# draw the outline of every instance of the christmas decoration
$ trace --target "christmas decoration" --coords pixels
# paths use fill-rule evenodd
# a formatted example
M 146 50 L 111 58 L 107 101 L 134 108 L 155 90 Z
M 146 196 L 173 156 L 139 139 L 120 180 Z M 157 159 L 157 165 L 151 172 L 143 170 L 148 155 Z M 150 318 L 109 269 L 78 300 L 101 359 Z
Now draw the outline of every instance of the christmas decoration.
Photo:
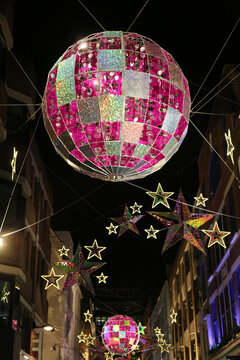
M 173 192 L 164 192 L 160 183 L 159 182 L 156 192 L 145 192 L 154 199 L 153 201 L 152 208 L 156 207 L 160 203 L 169 208 L 170 208 L 169 204 L 168 203 L 167 198 L 174 194 Z
M 177 314 L 174 310 L 173 308 L 172 311 L 170 315 L 171 320 L 171 324 L 172 323 L 176 322 L 174 323 L 178 322 L 176 320 Z
M 86 339 L 86 344 L 89 345 L 94 345 L 95 337 L 92 337 L 90 333 L 89 335 Z
M 84 342 L 85 344 L 87 337 L 87 335 L 83 333 L 83 331 L 78 335 L 77 335 L 79 342 L 79 343 Z
M 8 303 L 8 296 L 10 295 L 10 291 L 7 290 L 9 290 L 7 281 L 2 289 L 1 300 L 1 302 L 6 303 Z
M 137 213 L 135 212 L 140 213 L 141 213 L 141 210 L 140 210 L 142 207 L 142 205 L 139 205 L 135 202 L 133 206 L 130 206 L 130 207 L 132 210 L 132 214 Z
M 14 177 L 14 176 L 16 172 L 16 164 L 18 152 L 15 148 L 14 146 L 13 151 L 13 157 L 11 161 L 12 172 L 12 176 L 11 177 L 13 181 Z
M 93 315 L 89 312 L 89 311 L 88 309 L 86 313 L 84 313 L 85 318 L 85 322 L 89 321 L 87 322 L 91 323 L 92 319 L 91 321 Z
M 164 338 L 163 340 L 164 336 L 164 334 L 160 333 L 158 334 L 156 334 L 158 344 L 159 342 L 163 342 Z
M 114 354 L 110 352 L 104 352 L 104 356 L 106 360 L 113 360 L 113 358 Z
M 136 226 L 136 222 L 140 220 L 144 215 L 134 216 L 131 214 L 127 206 L 125 206 L 123 217 L 120 217 L 110 218 L 119 224 L 120 230 L 118 236 L 119 238 L 125 231 L 130 230 L 134 232 L 139 235 L 141 235 L 140 234 Z
M 94 256 L 95 256 L 101 260 L 102 260 L 101 254 L 100 254 L 105 248 L 106 250 L 106 247 L 102 247 L 98 246 L 97 240 L 95 239 L 92 246 L 84 246 L 89 252 L 89 254 L 87 258 L 87 260 L 93 257 Z
M 202 193 L 200 193 L 198 197 L 194 197 L 194 198 L 196 201 L 196 206 L 203 205 L 205 208 L 206 206 L 205 202 L 209 199 L 208 198 L 204 198 Z
M 161 349 L 161 353 L 166 351 L 167 352 L 169 353 L 169 348 L 171 345 L 172 344 L 167 344 L 165 340 L 164 339 L 162 343 L 158 343 L 158 345 Z
M 129 317 L 121 315 L 117 315 L 107 320 L 107 321 L 103 327 L 102 332 L 102 340 L 104 345 L 111 353 L 120 355 L 127 354 L 134 350 L 138 344 L 139 338 L 139 333 L 137 324 Z
M 86 262 L 84 258 L 80 244 L 79 244 L 76 251 L 72 262 L 70 261 L 62 261 L 57 263 L 56 266 L 63 270 L 63 271 L 67 273 L 67 277 L 62 290 L 63 292 L 65 291 L 71 286 L 78 282 L 83 285 L 87 287 L 87 283 L 86 278 L 88 274 L 90 274 L 95 271 L 107 263 L 99 262 Z
M 208 245 L 208 247 L 210 247 L 216 243 L 217 243 L 223 247 L 226 248 L 225 242 L 224 239 L 226 236 L 230 234 L 230 232 L 220 231 L 219 227 L 217 222 L 215 222 L 212 230 L 201 230 L 210 237 L 210 239 Z
M 227 156 L 230 156 L 232 163 L 234 163 L 233 152 L 235 148 L 232 143 L 231 134 L 230 129 L 228 129 L 228 133 L 226 134 L 225 132 L 225 139 L 227 143 Z
M 117 228 L 120 226 L 116 225 L 118 226 L 114 226 L 111 222 L 109 227 L 104 227 L 108 230 L 108 234 L 109 236 L 112 232 L 113 233 L 117 234 Z
M 68 253 L 70 249 L 66 249 L 64 245 L 63 245 L 61 249 L 58 249 L 58 250 L 60 254 L 60 256 L 68 256 Z
M 158 230 L 154 229 L 152 225 L 151 224 L 149 229 L 144 229 L 145 232 L 147 232 L 147 239 L 151 237 L 155 238 L 156 240 L 157 238 L 156 234 L 161 230 Z
M 45 286 L 45 290 L 46 290 L 51 286 L 53 286 L 57 288 L 58 289 L 60 289 L 58 282 L 65 276 L 63 275 L 56 275 L 53 267 L 52 267 L 50 272 L 49 275 L 41 275 L 42 278 L 47 282 Z
M 180 191 L 174 211 L 175 212 L 147 212 L 155 218 L 160 221 L 169 228 L 163 247 L 162 252 L 164 252 L 176 243 L 182 239 L 189 241 L 193 245 L 206 254 L 206 253 L 201 240 L 198 232 L 198 228 L 214 217 L 215 215 L 194 213 L 190 213 L 187 205 L 183 195 Z
M 161 329 L 157 327 L 153 329 L 155 330 L 154 331 L 156 335 L 159 334 L 161 334 Z
M 134 179 L 144 177 L 160 169 L 179 148 L 187 132 L 190 106 L 190 95 L 187 81 L 179 67 L 171 55 L 151 40 L 135 33 L 129 33 L 118 31 L 107 31 L 92 35 L 73 44 L 60 58 L 49 72 L 42 105 L 45 127 L 57 152 L 75 169 L 90 176 L 110 181 L 118 181 Z
M 139 322 L 138 325 L 138 329 L 139 333 L 144 335 L 145 333 L 146 326 L 142 326 L 141 322 Z
M 98 283 L 102 283 L 100 282 L 106 283 L 106 278 L 107 280 L 108 276 L 105 276 L 103 273 L 103 271 L 100 276 L 96 276 L 97 279 L 98 277 Z

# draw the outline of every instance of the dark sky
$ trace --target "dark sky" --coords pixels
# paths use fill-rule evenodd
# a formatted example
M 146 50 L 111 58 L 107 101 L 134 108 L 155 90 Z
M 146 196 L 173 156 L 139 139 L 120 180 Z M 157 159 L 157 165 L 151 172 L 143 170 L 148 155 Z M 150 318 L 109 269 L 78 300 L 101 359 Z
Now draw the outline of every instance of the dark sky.
M 128 184 L 103 182 L 78 173 L 66 164 L 56 153 L 41 123 L 37 133 L 37 138 L 43 160 L 51 170 L 49 174 L 54 193 L 55 202 L 54 207 L 55 211 L 69 204 L 77 198 L 76 193 L 87 198 L 52 219 L 52 229 L 62 229 L 71 231 L 75 244 L 80 241 L 81 245 L 91 245 L 96 237 L 99 244 L 108 248 L 102 252 L 104 261 L 109 263 L 102 270 L 109 278 L 108 286 L 134 287 L 139 286 L 150 292 L 165 275 L 166 261 L 175 257 L 176 247 L 163 257 L 160 252 L 166 232 L 162 231 L 156 240 L 152 238 L 147 240 L 144 230 L 152 224 L 156 228 L 162 227 L 147 214 L 138 224 L 141 237 L 128 232 L 118 239 L 115 235 L 108 236 L 105 228 L 110 222 L 107 217 L 122 216 L 125 204 L 132 205 L 136 201 L 143 206 L 143 211 L 151 210 L 152 199 L 146 195 L 144 191 Z M 197 89 L 196 84 L 200 85 L 236 22 L 238 17 L 237 2 L 232 1 L 212 1 L 166 1 L 150 0 L 140 16 L 130 30 L 149 37 L 174 56 L 189 81 L 192 99 Z M 36 69 L 38 91 L 43 94 L 48 72 L 53 65 L 69 46 L 78 40 L 92 33 L 101 32 L 101 28 L 76 0 L 52 1 L 16 1 L 13 51 L 20 53 L 31 59 Z M 134 183 L 144 188 L 154 191 L 159 181 L 165 191 L 173 191 L 176 200 L 180 186 L 188 203 L 192 203 L 198 188 L 197 160 L 201 147 L 202 139 L 190 125 L 188 133 L 178 153 L 158 172 Z M 83 0 L 89 9 L 107 30 L 126 30 L 146 1 L 134 0 L 112 1 L 108 0 L 92 1 Z M 239 26 L 232 36 L 204 86 L 211 89 L 220 79 L 223 63 L 237 63 L 239 59 Z M 192 118 L 202 131 L 206 129 L 208 116 L 197 115 Z M 203 90 L 199 95 L 198 100 L 206 94 Z M 159 207 L 159 211 L 165 211 L 165 207 Z M 211 111 L 211 106 L 202 110 Z M 171 208 L 175 203 L 170 202 Z M 57 178 L 55 172 L 62 180 Z

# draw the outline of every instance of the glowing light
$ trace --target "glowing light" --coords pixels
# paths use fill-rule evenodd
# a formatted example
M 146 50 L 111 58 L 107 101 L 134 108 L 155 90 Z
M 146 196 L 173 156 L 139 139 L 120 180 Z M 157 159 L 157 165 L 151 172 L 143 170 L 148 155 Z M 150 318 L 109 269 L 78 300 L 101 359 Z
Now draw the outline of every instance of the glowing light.
M 111 219 L 115 221 L 119 224 L 120 230 L 118 236 L 119 237 L 125 232 L 128 230 L 130 230 L 134 232 L 139 235 L 141 235 L 140 234 L 136 226 L 136 222 L 140 220 L 144 215 L 134 216 L 131 214 L 127 206 L 125 206 L 124 213 L 122 217 L 118 217 L 112 218 Z
M 139 322 L 138 325 L 138 329 L 139 333 L 143 334 L 144 336 L 145 332 L 146 326 L 142 326 L 141 322 Z
M 53 286 L 57 288 L 58 289 L 60 289 L 58 282 L 65 276 L 63 275 L 56 275 L 53 267 L 52 267 L 50 272 L 49 275 L 41 275 L 42 278 L 47 282 L 45 286 L 45 290 L 46 290 L 51 286 Z
M 78 335 L 77 335 L 79 343 L 84 342 L 86 341 L 87 335 L 83 333 L 83 331 Z
M 103 273 L 102 271 L 101 275 L 95 277 L 98 279 L 98 283 L 102 283 L 100 282 L 106 283 L 106 278 L 107 280 L 108 276 L 105 276 Z
M 159 182 L 156 192 L 146 192 L 146 194 L 150 196 L 154 199 L 153 201 L 152 208 L 156 207 L 157 205 L 161 203 L 163 205 L 169 208 L 170 208 L 169 204 L 167 200 L 172 194 L 175 194 L 172 192 L 164 192 L 162 187 L 160 183 Z
M 103 327 L 102 332 L 102 340 L 104 345 L 108 351 L 113 354 L 117 354 L 121 355 L 130 353 L 130 352 L 135 350 L 135 349 L 138 344 L 140 335 L 139 333 L 137 324 L 129 317 L 121 315 L 117 315 L 107 320 L 107 321 Z
M 17 152 L 14 146 L 13 151 L 13 157 L 11 161 L 12 173 L 12 181 L 14 178 L 14 176 L 16 172 L 16 163 L 17 159 L 18 151 Z
M 209 199 L 208 198 L 204 198 L 202 193 L 200 193 L 198 197 L 194 197 L 194 198 L 196 201 L 196 206 L 203 205 L 205 208 L 206 206 L 205 202 Z
M 151 224 L 149 229 L 144 229 L 145 232 L 147 232 L 147 239 L 151 237 L 155 238 L 156 240 L 157 238 L 156 234 L 161 230 L 154 229 L 152 225 Z
M 3 239 L 4 238 L 0 237 L 0 246 L 4 245 L 3 244 Z
M 89 321 L 87 322 L 91 323 L 92 319 L 92 315 L 93 316 L 89 311 L 88 309 L 86 313 L 84 313 L 85 318 L 85 322 Z
M 233 152 L 235 148 L 232 143 L 231 134 L 230 129 L 228 129 L 228 133 L 226 134 L 225 132 L 225 139 L 227 143 L 227 156 L 230 156 L 232 163 L 234 163 Z
M 166 351 L 167 352 L 169 353 L 169 348 L 171 345 L 172 344 L 167 344 L 165 340 L 164 339 L 162 343 L 158 343 L 158 345 L 161 349 L 161 353 Z
M 133 206 L 130 206 L 130 207 L 132 210 L 132 214 L 137 213 L 135 212 L 140 213 L 141 213 L 141 210 L 140 210 L 142 207 L 142 205 L 139 205 L 135 202 Z
M 174 323 L 178 322 L 176 321 L 177 313 L 173 310 L 175 309 L 172 309 L 172 313 L 170 314 L 171 322 L 172 323 L 176 322 Z
M 110 222 L 110 226 L 109 227 L 105 227 L 108 231 L 108 235 L 113 234 L 111 233 L 117 234 L 117 227 L 118 229 L 119 225 L 116 226 L 111 223 Z
M 226 244 L 225 243 L 224 238 L 230 234 L 230 232 L 220 231 L 219 227 L 217 222 L 215 222 L 212 230 L 201 230 L 210 237 L 210 239 L 208 245 L 208 247 L 210 247 L 216 243 L 217 243 L 223 247 L 226 248 Z
M 89 335 L 86 339 L 86 340 L 87 345 L 91 345 L 90 344 L 94 345 L 95 337 L 92 337 L 90 333 Z
M 151 40 L 137 34 L 118 31 L 111 32 L 105 31 L 82 39 L 68 48 L 49 72 L 42 105 L 45 126 L 57 152 L 75 169 L 87 175 L 109 181 L 118 181 L 131 180 L 144 177 L 160 169 L 172 156 L 179 148 L 187 132 L 189 119 L 190 99 L 188 83 L 180 68 L 171 55 Z M 109 35 L 113 41 L 109 44 Z
M 89 252 L 89 256 L 88 254 L 87 260 L 93 257 L 94 256 L 95 256 L 101 260 L 102 260 L 101 253 L 105 248 L 106 250 L 106 247 L 102 247 L 98 246 L 97 240 L 95 239 L 92 246 L 84 246 Z
M 43 329 L 48 332 L 53 332 L 54 331 L 54 327 L 52 325 L 48 324 L 47 323 L 44 327 L 43 325 Z
M 70 249 L 66 249 L 64 245 L 63 246 L 60 250 L 59 248 L 58 250 L 60 254 L 60 256 L 68 256 L 68 253 Z

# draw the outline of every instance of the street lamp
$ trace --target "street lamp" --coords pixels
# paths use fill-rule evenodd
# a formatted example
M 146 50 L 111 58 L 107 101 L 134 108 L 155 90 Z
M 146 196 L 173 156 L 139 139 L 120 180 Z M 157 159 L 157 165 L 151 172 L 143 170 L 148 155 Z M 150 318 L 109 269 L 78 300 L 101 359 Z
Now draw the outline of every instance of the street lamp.
M 50 324 L 44 324 L 46 325 L 36 326 L 35 325 L 34 330 L 38 329 L 40 330 L 44 330 L 48 332 L 53 332 L 55 330 L 53 326 Z

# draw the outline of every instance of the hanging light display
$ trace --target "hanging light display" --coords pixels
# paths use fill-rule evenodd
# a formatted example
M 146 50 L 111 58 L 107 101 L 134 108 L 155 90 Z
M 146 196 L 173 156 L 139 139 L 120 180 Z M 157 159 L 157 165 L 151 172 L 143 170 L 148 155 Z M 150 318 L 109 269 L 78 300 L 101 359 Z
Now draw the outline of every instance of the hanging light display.
M 109 352 L 120 355 L 129 353 L 134 350 L 137 346 L 139 341 L 139 332 L 137 324 L 129 317 L 121 315 L 116 315 L 107 320 L 103 327 L 102 332 L 102 340 L 104 345 Z
M 180 68 L 171 55 L 151 40 L 135 33 L 129 33 L 118 31 L 107 31 L 88 36 L 72 45 L 55 64 L 49 73 L 42 104 L 45 127 L 57 152 L 75 169 L 90 176 L 110 181 L 119 181 L 130 180 L 144 177 L 160 169 L 178 149 L 187 132 L 190 106 L 190 95 L 187 81 Z

